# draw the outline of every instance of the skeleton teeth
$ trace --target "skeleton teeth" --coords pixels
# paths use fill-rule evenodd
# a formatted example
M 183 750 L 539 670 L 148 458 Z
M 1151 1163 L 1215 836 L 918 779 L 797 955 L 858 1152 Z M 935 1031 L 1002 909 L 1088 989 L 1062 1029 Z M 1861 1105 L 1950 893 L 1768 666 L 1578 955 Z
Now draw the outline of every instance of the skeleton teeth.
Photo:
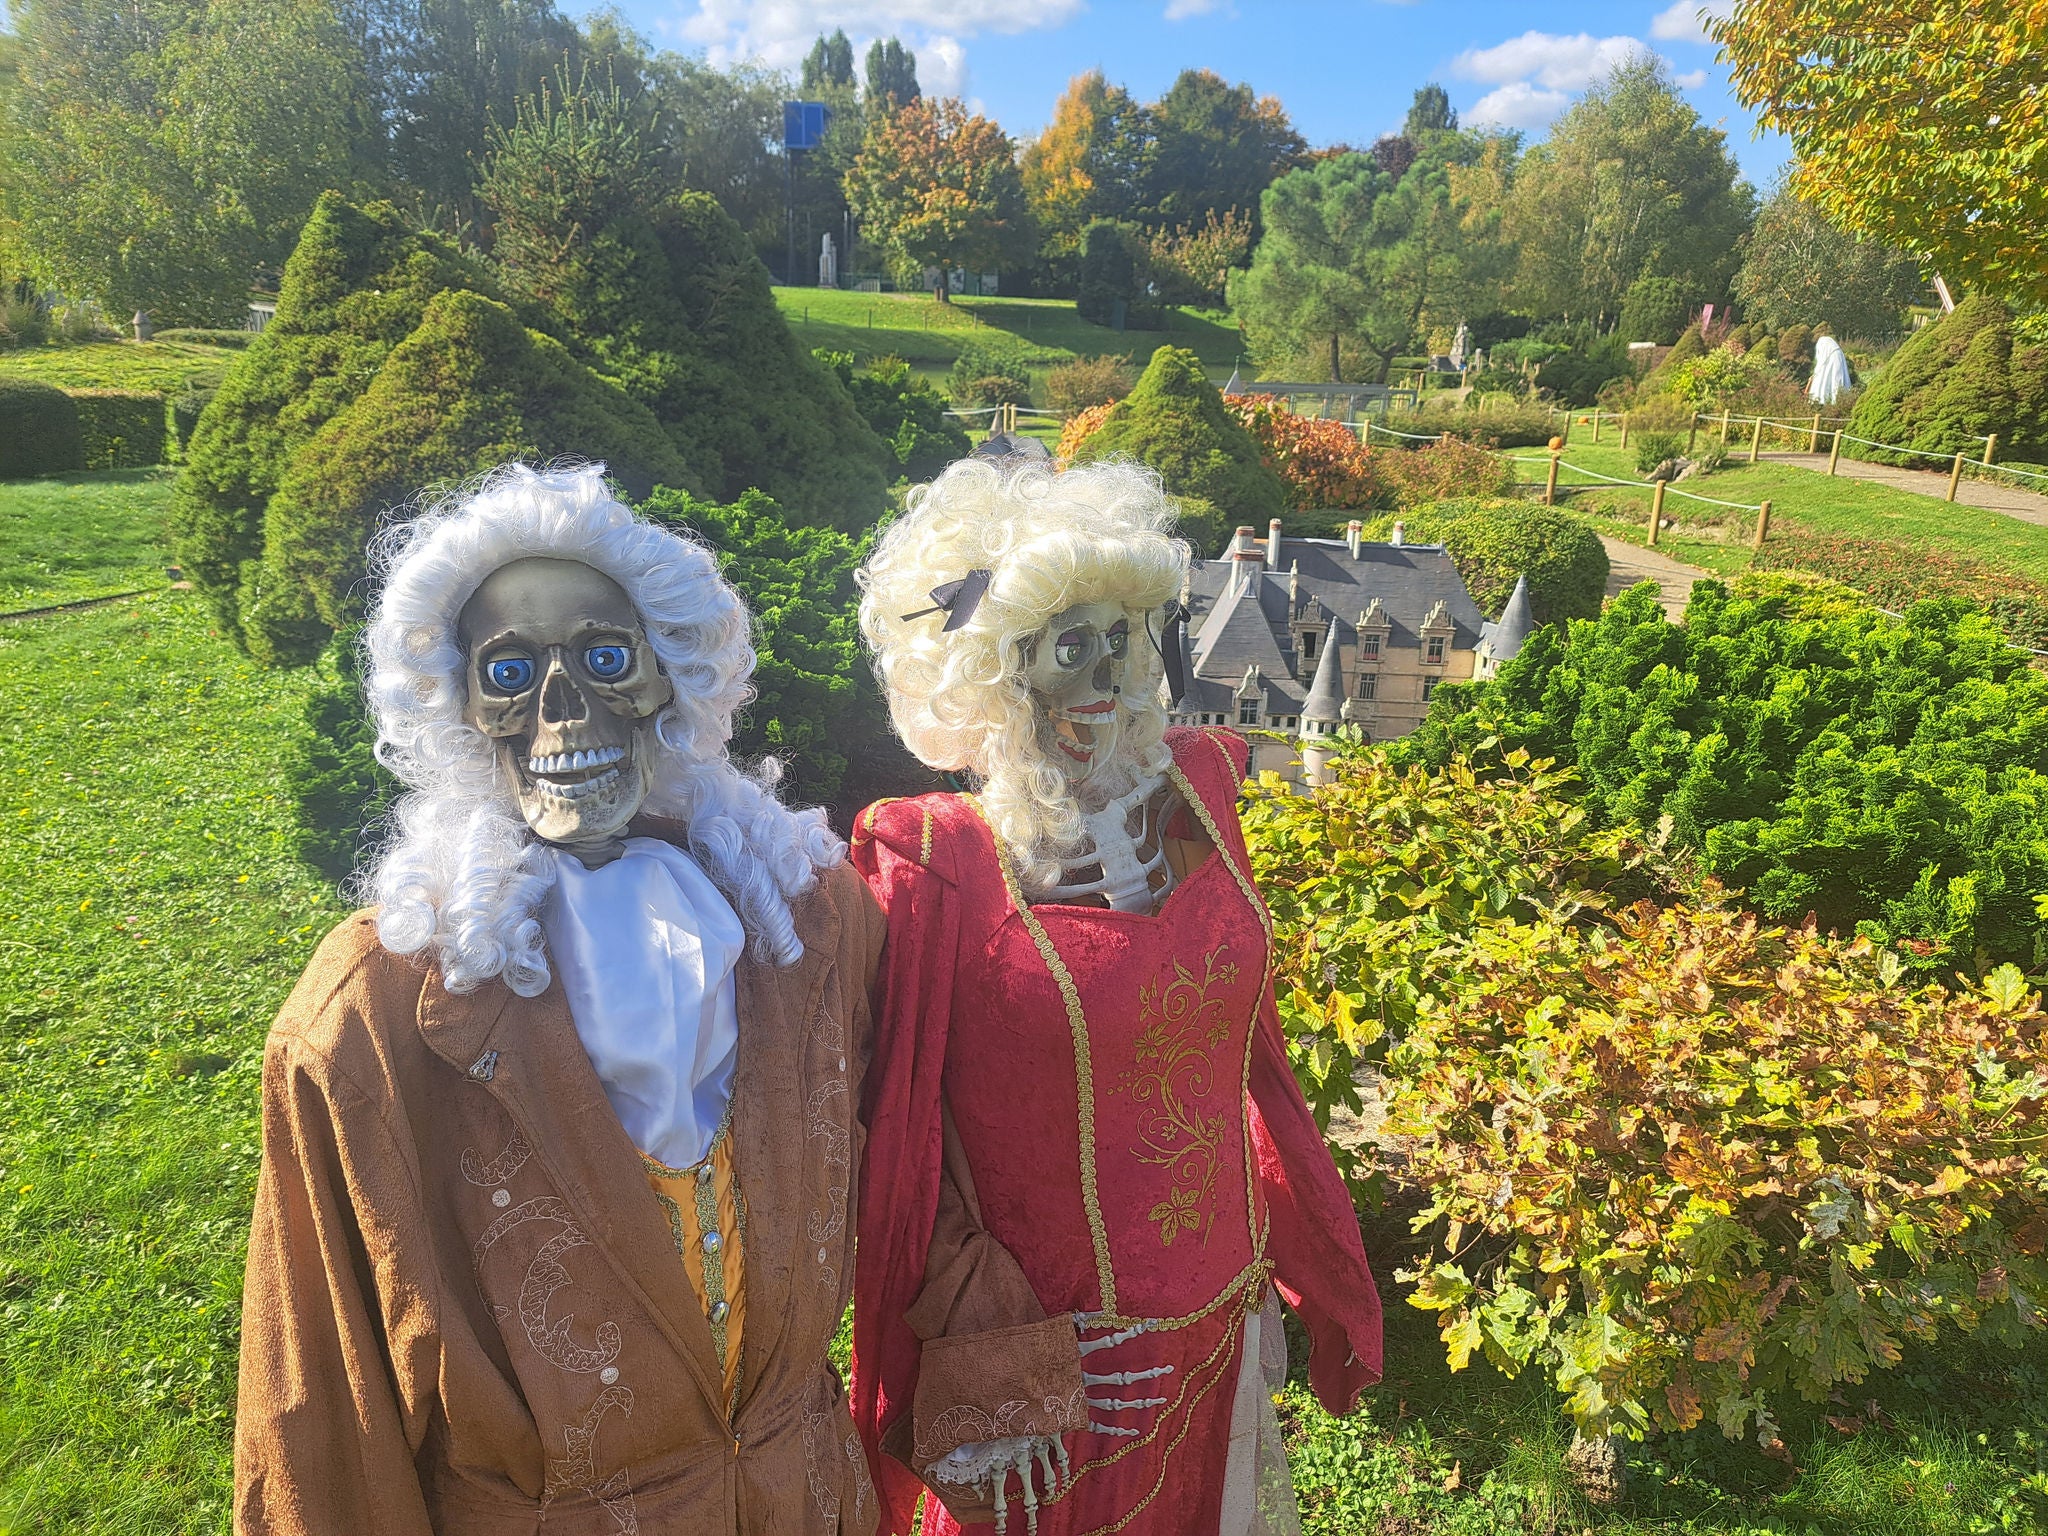
M 529 757 L 526 762 L 527 772 L 536 775 L 557 774 L 584 771 L 608 766 L 622 762 L 628 756 L 625 747 L 616 745 L 565 753 Z
M 573 801 L 588 797 L 601 791 L 619 779 L 621 772 L 618 768 L 612 767 L 590 779 L 569 783 L 558 783 L 542 780 L 537 787 L 545 794 Z

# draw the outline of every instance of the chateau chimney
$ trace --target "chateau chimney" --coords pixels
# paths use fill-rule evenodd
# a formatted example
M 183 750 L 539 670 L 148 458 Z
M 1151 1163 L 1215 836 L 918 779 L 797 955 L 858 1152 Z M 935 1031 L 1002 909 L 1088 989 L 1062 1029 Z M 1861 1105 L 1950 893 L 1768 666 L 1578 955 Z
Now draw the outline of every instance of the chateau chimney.
M 1405 523 L 1396 520 L 1392 526 L 1390 543 L 1395 546 L 1402 546 L 1405 541 Z
M 1255 529 L 1246 524 L 1237 528 L 1231 549 L 1233 589 L 1241 593 L 1252 590 L 1259 570 L 1262 557 L 1255 543 Z
M 1266 568 L 1277 572 L 1280 568 L 1282 529 L 1281 519 L 1275 518 L 1269 522 L 1269 530 L 1266 553 Z
M 1351 519 L 1347 526 L 1346 540 L 1351 558 L 1356 561 L 1361 555 L 1361 549 L 1363 522 L 1358 519 Z

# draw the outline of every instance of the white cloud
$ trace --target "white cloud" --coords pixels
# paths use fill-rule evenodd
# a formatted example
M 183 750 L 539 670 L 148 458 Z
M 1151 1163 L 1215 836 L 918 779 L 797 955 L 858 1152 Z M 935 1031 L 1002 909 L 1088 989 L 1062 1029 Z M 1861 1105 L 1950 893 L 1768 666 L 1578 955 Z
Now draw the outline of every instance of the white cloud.
M 1734 0 L 1676 0 L 1656 16 L 1651 23 L 1651 35 L 1659 40 L 1680 42 L 1703 43 L 1710 41 L 1702 23 L 1704 16 L 1726 19 L 1732 12 Z
M 1684 90 L 1696 90 L 1706 85 L 1710 77 L 1709 71 L 1704 68 L 1699 68 L 1672 76 L 1675 85 Z
M 1565 36 L 1532 30 L 1491 48 L 1468 50 L 1453 62 L 1453 71 L 1465 78 L 1502 85 L 1532 81 L 1547 91 L 1580 91 L 1608 76 L 1618 66 L 1650 55 L 1650 50 L 1637 38 L 1626 36 L 1594 37 L 1587 33 Z
M 659 31 L 705 51 L 712 64 L 722 65 L 744 59 L 786 69 L 799 64 L 817 37 L 843 27 L 855 43 L 857 61 L 871 39 L 892 35 L 901 37 L 918 55 L 920 82 L 938 95 L 963 86 L 967 72 L 962 38 L 984 33 L 1012 34 L 1060 27 L 1084 10 L 1086 0 L 988 0 L 966 9 L 951 0 L 694 0 L 682 16 L 661 24 Z
M 1164 12 L 1165 20 L 1178 21 L 1213 13 L 1222 7 L 1223 0 L 1169 0 Z
M 1571 101 L 1571 93 L 1563 90 L 1546 90 L 1524 81 L 1515 81 L 1499 87 L 1485 95 L 1464 114 L 1464 120 L 1473 127 L 1494 127 L 1532 132 L 1545 128 L 1561 114 Z

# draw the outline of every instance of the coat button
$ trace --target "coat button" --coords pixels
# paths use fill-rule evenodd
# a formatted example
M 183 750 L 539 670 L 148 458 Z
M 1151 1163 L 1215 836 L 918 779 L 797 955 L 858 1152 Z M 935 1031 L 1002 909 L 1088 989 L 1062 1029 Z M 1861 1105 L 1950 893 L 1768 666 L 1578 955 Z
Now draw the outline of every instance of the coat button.
M 728 1302 L 722 1299 L 713 1304 L 709 1313 L 710 1320 L 714 1323 L 723 1323 L 729 1314 L 730 1308 Z
M 720 1233 L 716 1231 L 710 1231 L 705 1233 L 702 1239 L 702 1248 L 707 1254 L 716 1253 L 722 1248 L 722 1239 Z
M 696 1179 L 699 1184 L 708 1184 L 714 1178 L 714 1170 L 711 1162 L 707 1161 L 698 1168 L 696 1175 Z

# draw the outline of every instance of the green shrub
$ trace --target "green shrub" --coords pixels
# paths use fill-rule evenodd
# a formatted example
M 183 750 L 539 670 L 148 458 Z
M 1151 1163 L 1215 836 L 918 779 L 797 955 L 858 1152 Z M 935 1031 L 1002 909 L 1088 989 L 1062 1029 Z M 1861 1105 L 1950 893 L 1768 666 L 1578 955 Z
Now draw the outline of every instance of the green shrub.
M 1686 284 L 1678 278 L 1654 276 L 1646 273 L 1631 283 L 1624 296 L 1617 333 L 1623 342 L 1647 341 L 1662 345 L 1674 342 L 1685 324 L 1689 309 Z
M 2048 586 L 1994 564 L 1896 542 L 1789 531 L 1774 534 L 1752 559 L 1754 569 L 1803 571 L 1855 588 L 1881 607 L 1902 612 L 1925 598 L 1960 598 L 1988 613 L 2013 643 L 2048 652 Z
M 1030 382 L 1026 351 L 1021 343 L 1005 339 L 973 339 L 962 345 L 949 374 L 949 391 L 955 404 L 1028 403 Z
M 340 883 L 358 866 L 369 833 L 394 805 L 401 786 L 375 758 L 375 730 L 364 707 L 358 625 L 336 633 L 320 661 L 320 682 L 307 694 L 300 731 L 287 750 L 283 783 L 294 813 L 293 841 L 295 854 L 328 880 Z
M 1080 462 L 1124 455 L 1149 465 L 1160 473 L 1170 494 L 1199 497 L 1213 505 L 1233 526 L 1240 522 L 1260 525 L 1285 510 L 1286 494 L 1278 475 L 1262 462 L 1257 444 L 1205 376 L 1198 356 L 1190 349 L 1160 346 L 1131 393 L 1110 409 L 1101 426 L 1073 451 Z
M 1762 358 L 1730 346 L 1711 348 L 1665 369 L 1666 387 L 1671 394 L 1694 411 L 1718 411 L 1732 408 L 1738 395 L 1756 384 L 1772 366 Z
M 1114 401 L 1129 393 L 1136 375 L 1129 356 L 1103 355 L 1075 358 L 1052 369 L 1045 379 L 1046 400 L 1051 410 L 1067 414 Z
M 78 414 L 85 467 L 93 469 L 142 468 L 164 463 L 169 456 L 167 403 L 160 393 L 104 389 L 69 390 Z
M 969 436 L 957 420 L 947 415 L 945 398 L 927 382 L 913 373 L 906 361 L 893 357 L 873 358 L 864 369 L 856 371 L 852 353 L 819 350 L 813 355 L 840 379 L 864 420 L 890 449 L 903 475 L 915 482 L 927 481 L 971 449 Z
M 2048 342 L 2025 342 L 2016 337 L 2011 312 L 1997 298 L 1977 293 L 1909 338 L 1863 391 L 1850 415 L 1850 435 L 1921 452 L 1908 455 L 1846 443 L 1844 452 L 1873 461 L 1929 468 L 1930 456 L 1981 455 L 1984 435 L 1998 433 L 2002 455 L 2020 459 L 2048 456 Z
M 1520 576 L 1528 579 L 1533 617 L 1538 624 L 1559 624 L 1600 614 L 1610 565 L 1603 544 L 1590 527 L 1564 512 L 1531 503 L 1500 499 L 1473 499 L 1429 503 L 1399 514 L 1408 543 L 1443 543 L 1476 603 L 1489 615 L 1499 615 Z M 1366 537 L 1381 540 L 1389 535 L 1394 518 L 1388 515 L 1367 525 Z
M 1897 943 L 1915 966 L 1935 973 L 2048 960 L 2034 897 L 2048 891 L 2048 676 L 2032 670 L 1989 618 L 1959 601 L 1921 602 L 1894 621 L 1845 588 L 1760 573 L 1737 582 L 1697 581 L 1682 624 L 1668 623 L 1653 586 L 1637 586 L 1565 636 L 1541 632 L 1488 684 L 1439 688 L 1423 725 L 1402 748 L 1436 763 L 1490 739 L 1578 766 L 1590 811 L 1607 821 L 1653 825 L 1668 816 L 1674 837 L 1773 921 L 1816 916 L 1825 927 Z
M 1511 496 L 1516 480 L 1515 465 L 1462 438 L 1451 437 L 1416 447 L 1374 448 L 1370 467 L 1383 488 L 1379 499 L 1371 504 L 1410 508 L 1447 500 Z
M 1551 393 L 1558 402 L 1570 406 L 1590 406 L 1607 384 L 1627 376 L 1630 366 L 1625 342 L 1618 335 L 1593 340 L 1582 349 L 1557 353 L 1546 360 L 1539 369 L 1536 380 L 1538 387 Z
M 1104 327 L 1113 323 L 1118 304 L 1124 305 L 1127 325 L 1137 318 L 1129 312 L 1137 304 L 1141 287 L 1139 276 L 1143 235 L 1133 227 L 1110 219 L 1096 219 L 1082 231 L 1076 305 L 1078 317 Z
M 1459 438 L 1493 448 L 1545 446 L 1556 429 L 1550 406 L 1526 401 L 1505 409 L 1495 406 L 1479 409 L 1428 405 L 1417 411 L 1391 414 L 1381 424 L 1397 431 L 1435 436 L 1447 432 Z M 1370 433 L 1374 446 L 1385 446 L 1389 440 L 1382 433 Z
M 683 463 L 653 415 L 614 384 L 579 365 L 558 342 L 524 328 L 508 307 L 479 294 L 454 289 L 431 299 L 417 329 L 389 353 L 367 390 L 294 454 L 266 513 L 265 570 L 256 605 L 274 602 L 278 623 L 295 625 L 308 614 L 328 630 L 339 630 L 360 618 L 366 546 L 382 517 L 431 488 L 444 487 L 510 460 L 541 464 L 561 458 L 601 461 L 629 495 L 640 496 L 685 474 Z M 255 621 L 261 607 L 251 606 L 244 619 L 254 653 L 266 661 L 287 660 L 258 638 L 277 627 Z
M 64 391 L 36 381 L 0 376 L 0 480 L 77 470 L 84 465 L 82 434 L 76 405 Z
M 27 282 L 0 283 L 0 350 L 42 345 L 50 335 L 50 318 L 48 308 Z
M 248 347 L 258 333 L 245 330 L 176 327 L 155 332 L 153 339 L 162 342 L 202 345 L 240 350 Z
M 1634 439 L 1635 465 L 1638 473 L 1647 476 L 1660 465 L 1667 461 L 1681 457 L 1685 451 L 1684 439 L 1674 432 L 1649 431 L 1638 434 Z
M 1236 525 L 1226 520 L 1222 512 L 1210 500 L 1197 496 L 1186 495 L 1175 498 L 1178 520 L 1174 531 L 1177 536 L 1187 541 L 1197 559 L 1219 558 L 1230 534 Z M 1323 536 L 1316 533 L 1302 536 Z

